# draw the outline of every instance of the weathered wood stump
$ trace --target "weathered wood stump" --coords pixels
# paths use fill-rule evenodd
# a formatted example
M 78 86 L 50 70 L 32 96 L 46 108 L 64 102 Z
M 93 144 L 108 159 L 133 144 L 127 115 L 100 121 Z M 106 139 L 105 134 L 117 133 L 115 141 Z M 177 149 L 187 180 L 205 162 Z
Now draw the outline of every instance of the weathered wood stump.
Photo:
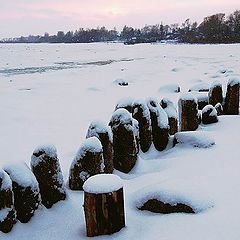
M 133 117 L 138 121 L 139 125 L 139 141 L 140 147 L 143 152 L 147 152 L 149 149 L 152 143 L 152 132 L 151 121 L 150 112 L 145 102 L 143 101 L 135 101 L 133 105 Z
M 230 79 L 227 86 L 227 91 L 224 106 L 224 114 L 231 115 L 238 115 L 239 113 L 239 93 L 240 81 L 237 79 Z
M 55 147 L 51 145 L 44 146 L 40 146 L 35 149 L 32 155 L 31 160 L 31 167 L 34 174 L 39 184 L 40 191 L 43 205 L 47 208 L 51 208 L 53 204 L 57 203 L 58 201 L 65 200 L 66 196 L 66 193 L 61 169 L 58 157 L 57 156 L 57 151 Z
M 16 222 L 16 215 L 14 207 L 14 200 L 12 188 L 12 182 L 10 178 L 7 173 L 0 169 L 0 231 L 6 233 L 10 232 Z
M 198 127 L 198 121 L 199 123 L 198 114 L 198 106 L 196 98 L 190 93 L 186 93 L 188 94 L 181 95 L 183 96 L 180 98 L 178 103 L 179 107 L 179 115 L 180 127 L 180 131 L 195 131 Z
M 221 103 L 217 103 L 215 106 L 215 108 L 217 112 L 217 114 L 218 116 L 223 115 L 224 112 L 223 107 Z
M 84 208 L 86 224 L 86 228 L 87 236 L 90 237 L 115 233 L 121 230 L 125 225 L 124 203 L 123 186 L 120 178 L 114 175 L 110 174 L 101 174 L 90 178 L 84 183 Z
M 112 132 L 110 128 L 103 123 L 99 121 L 94 121 L 96 122 L 92 122 L 88 130 L 86 138 L 94 137 L 94 136 L 98 138 L 102 144 L 103 150 L 104 166 L 105 164 L 104 172 L 107 173 L 112 173 L 113 171 L 113 145 Z
M 128 111 L 124 109 L 117 109 L 113 114 L 109 124 L 111 126 L 113 134 L 113 143 L 114 155 L 113 160 L 114 164 L 114 168 L 125 173 L 126 173 L 130 172 L 135 165 L 137 158 L 137 145 L 135 135 L 135 129 L 132 117 Z
M 209 102 L 208 98 L 208 95 L 200 94 L 202 95 L 198 94 L 196 96 L 197 99 L 198 109 L 201 110 L 206 106 L 208 105 L 208 100 Z
M 151 121 L 152 125 L 153 143 L 155 147 L 158 151 L 163 151 L 167 146 L 169 139 L 169 128 L 168 117 L 166 113 L 162 108 L 157 102 L 157 101 L 150 99 L 147 104 L 150 111 Z
M 218 122 L 217 112 L 215 108 L 211 105 L 207 105 L 202 111 L 202 123 L 205 124 L 209 124 Z
M 14 206 L 16 210 L 17 218 L 20 222 L 25 223 L 27 223 L 31 218 L 34 214 L 35 211 L 38 207 L 41 201 L 39 186 L 39 185 L 34 175 L 31 171 L 27 166 L 26 164 L 21 164 L 17 165 L 13 165 L 9 166 L 4 169 L 8 174 L 10 177 L 12 181 L 13 190 L 14 194 Z
M 210 90 L 208 94 L 208 102 L 209 104 L 214 106 L 218 103 L 223 103 L 223 95 L 222 84 L 218 81 L 216 81 L 211 85 Z
M 133 112 L 133 99 L 131 98 L 124 98 L 120 100 L 119 100 L 115 108 L 115 111 L 122 108 L 125 109 L 131 113 Z
M 178 133 L 178 120 L 177 111 L 175 107 L 173 102 L 168 99 L 165 98 L 161 100 L 160 104 L 161 106 L 167 114 L 169 123 L 169 133 L 170 135 L 174 135 L 177 131 Z
M 104 167 L 103 150 L 102 145 L 100 141 L 97 137 L 91 137 L 87 139 L 86 139 L 79 149 L 72 163 L 70 168 L 69 181 L 69 186 L 71 190 L 83 190 L 83 185 L 86 180 L 90 177 L 97 174 L 104 173 L 104 171 L 105 165 Z

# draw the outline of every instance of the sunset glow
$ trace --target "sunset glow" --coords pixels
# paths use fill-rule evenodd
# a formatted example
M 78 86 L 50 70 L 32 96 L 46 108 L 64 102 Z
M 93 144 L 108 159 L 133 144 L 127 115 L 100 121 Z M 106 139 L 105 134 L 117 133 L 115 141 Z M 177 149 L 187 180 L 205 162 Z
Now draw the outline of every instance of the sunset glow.
M 141 27 L 147 24 L 154 24 L 162 22 L 166 24 L 175 23 L 180 23 L 189 18 L 195 21 L 201 22 L 204 17 L 210 14 L 214 14 L 218 12 L 223 12 L 227 14 L 239 8 L 239 0 L 214 0 L 210 1 L 206 0 L 199 1 L 193 0 L 171 0 L 167 1 L 159 0 L 140 0 L 136 1 L 118 0 L 91 0 L 87 1 L 83 0 L 37 0 L 33 1 L 25 0 L 14 0 L 8 1 L 4 0 L 0 0 L 0 38 L 5 37 L 9 37 L 32 34 L 42 34 L 45 32 L 55 33 L 59 30 L 65 31 L 78 29 L 80 27 L 90 27 L 105 26 L 109 28 L 117 27 L 117 29 L 121 29 L 125 25 L 136 27 Z

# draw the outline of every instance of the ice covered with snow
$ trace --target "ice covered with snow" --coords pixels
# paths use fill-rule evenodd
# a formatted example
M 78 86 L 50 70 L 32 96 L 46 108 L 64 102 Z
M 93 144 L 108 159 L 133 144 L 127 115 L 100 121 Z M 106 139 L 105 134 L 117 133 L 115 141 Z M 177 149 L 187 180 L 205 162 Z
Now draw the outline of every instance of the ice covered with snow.
M 168 85 L 164 85 L 159 88 L 159 92 L 163 92 L 176 93 L 180 92 L 180 86 L 177 84 L 166 84 Z
M 179 132 L 174 135 L 176 136 L 174 136 L 178 143 L 183 144 L 190 145 L 194 147 L 203 148 L 208 148 L 214 145 L 215 145 L 215 141 L 209 134 L 209 133 L 202 131 L 187 131 L 185 132 Z
M 38 189 L 38 183 L 35 176 L 26 164 L 16 163 L 17 164 L 8 165 L 4 167 L 4 169 L 9 175 L 12 181 L 16 182 L 19 185 L 23 187 L 30 187 L 34 190 Z
M 123 187 L 123 183 L 121 179 L 121 178 L 116 175 L 112 174 L 99 174 L 91 177 L 84 183 L 83 188 L 85 192 L 92 193 L 96 194 L 109 193 L 116 191 Z
M 225 92 L 229 78 L 240 78 L 240 54 L 240 44 L 219 45 L 169 44 L 142 44 L 131 46 L 125 46 L 119 43 L 92 44 L 0 44 L 0 117 L 0 147 L 0 166 L 17 162 L 28 162 L 35 147 L 40 143 L 49 142 L 54 143 L 57 147 L 65 181 L 67 180 L 71 163 L 80 144 L 84 142 L 89 124 L 97 118 L 107 124 L 118 101 L 123 98 L 146 99 L 153 96 L 159 103 L 162 98 L 169 98 L 176 106 L 180 94 L 167 91 L 159 91 L 159 87 L 170 84 L 178 84 L 184 93 L 193 86 L 203 82 L 210 84 L 217 79 L 222 83 Z M 204 131 L 212 136 L 217 144 L 213 147 L 204 149 L 180 145 L 162 152 L 156 151 L 153 146 L 147 153 L 140 153 L 135 167 L 128 175 L 115 171 L 123 179 L 126 217 L 126 228 L 111 236 L 100 236 L 102 240 L 114 239 L 123 240 L 136 237 L 140 240 L 161 238 L 175 240 L 183 239 L 190 240 L 208 239 L 213 240 L 239 240 L 240 233 L 239 224 L 240 200 L 239 183 L 239 142 L 240 120 L 239 116 L 220 116 L 218 124 L 200 126 L 199 131 Z M 0 234 L 0 239 L 9 240 L 29 239 L 40 240 L 70 240 L 87 239 L 86 234 L 83 206 L 83 193 L 73 192 L 67 189 L 68 199 L 57 204 L 51 209 L 40 208 L 28 224 L 17 223 L 10 234 Z M 201 199 L 213 199 L 214 208 L 201 214 L 172 214 L 167 216 L 144 213 L 131 206 L 135 192 L 150 185 L 162 184 L 172 179 L 181 192 L 185 192 L 186 184 L 178 185 L 182 179 L 201 192 Z M 129 83 L 125 88 L 113 82 L 119 78 Z M 182 69 L 173 73 L 172 69 Z M 122 59 L 133 59 L 130 61 L 122 61 Z M 224 74 L 219 72 L 227 70 Z

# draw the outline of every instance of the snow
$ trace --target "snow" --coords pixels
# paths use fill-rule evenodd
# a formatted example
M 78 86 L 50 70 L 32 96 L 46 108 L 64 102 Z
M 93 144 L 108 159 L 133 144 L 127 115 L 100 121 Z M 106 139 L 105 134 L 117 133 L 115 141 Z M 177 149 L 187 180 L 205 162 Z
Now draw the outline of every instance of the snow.
M 112 115 L 112 117 L 110 121 L 112 125 L 113 124 L 114 125 L 115 123 L 120 124 L 124 124 L 122 125 L 128 124 L 132 124 L 133 119 L 132 118 L 131 114 L 125 109 L 119 108 L 121 109 L 117 109 Z
M 166 84 L 168 85 L 164 85 L 159 88 L 159 92 L 165 92 L 176 93 L 180 92 L 180 86 L 177 84 Z
M 175 137 L 178 143 L 183 144 L 192 145 L 190 146 L 201 148 L 208 148 L 216 144 L 213 138 L 206 132 L 202 131 L 201 132 L 195 131 L 197 132 L 191 131 L 187 131 L 185 132 L 179 132 L 175 134 Z
M 178 117 L 177 109 L 176 108 L 172 102 L 168 99 L 165 98 L 161 100 L 168 105 L 166 106 L 168 107 L 163 108 L 164 110 L 167 114 L 168 118 L 172 118 L 177 119 Z
M 19 185 L 26 188 L 29 187 L 30 187 L 34 190 L 36 190 L 40 187 L 38 187 L 38 183 L 34 175 L 31 171 L 26 164 L 22 164 L 18 163 L 20 164 L 9 165 L 5 167 L 4 168 L 4 169 L 9 175 L 12 181 L 16 182 Z
M 211 85 L 210 90 L 212 90 L 212 88 L 218 87 L 222 87 L 222 86 L 221 82 L 217 80 L 218 81 L 214 81 Z
M 69 170 L 72 161 L 80 144 L 84 142 L 89 124 L 96 118 L 107 124 L 118 101 L 123 98 L 146 99 L 153 96 L 159 103 L 162 98 L 168 98 L 176 105 L 181 94 L 167 91 L 159 92 L 159 87 L 170 84 L 178 84 L 184 93 L 194 85 L 205 82 L 211 85 L 217 75 L 225 91 L 229 78 L 240 78 L 240 44 L 220 45 L 207 45 L 143 44 L 131 46 L 120 44 L 102 44 L 13 44 L 0 45 L 0 135 L 0 165 L 28 162 L 34 149 L 39 143 L 52 142 L 57 148 L 65 182 L 68 178 Z M 97 238 L 104 240 L 113 239 L 121 240 L 135 238 L 142 240 L 148 239 L 227 240 L 239 240 L 240 233 L 239 226 L 240 199 L 239 186 L 239 142 L 240 120 L 239 116 L 219 116 L 219 124 L 200 125 L 199 132 L 203 131 L 217 142 L 212 148 L 195 148 L 187 144 L 179 144 L 172 149 L 170 140 L 167 150 L 158 153 L 153 147 L 146 153 L 140 153 L 134 170 L 127 175 L 117 171 L 113 173 L 123 178 L 126 220 L 126 228 L 111 236 L 102 236 Z M 28 224 L 23 224 L 17 222 L 10 234 L 0 234 L 0 239 L 9 240 L 29 239 L 40 240 L 70 240 L 87 239 L 86 234 L 83 206 L 83 193 L 67 190 L 68 198 L 49 209 L 40 208 Z M 172 180 L 182 195 L 191 197 L 193 188 L 200 192 L 200 199 L 214 202 L 214 207 L 199 214 L 177 214 L 161 215 L 137 210 L 134 204 L 136 192 L 149 186 L 164 185 L 164 192 L 173 190 L 166 184 Z M 117 79 L 123 79 L 130 83 L 125 88 L 112 83 Z M 229 70 L 224 74 L 218 73 L 223 69 Z M 181 69 L 175 73 L 171 69 Z M 124 58 L 133 61 L 120 61 Z M 100 61 L 106 65 L 95 64 Z M 116 60 L 110 64 L 109 60 Z
M 199 213 L 213 207 L 214 205 L 211 199 L 205 199 L 202 197 L 202 193 L 197 189 L 195 189 L 195 192 L 192 188 L 190 191 L 187 189 L 182 190 L 182 188 L 179 188 L 179 184 L 177 182 L 173 187 L 172 185 L 168 183 L 169 184 L 164 183 L 166 184 L 158 184 L 151 186 L 151 185 L 146 187 L 135 193 L 135 199 L 134 204 L 138 209 L 142 207 L 148 200 L 155 199 L 164 203 L 164 204 L 168 203 L 173 206 L 178 204 L 179 203 L 187 205 L 191 207 L 195 213 Z
M 210 111 L 211 111 L 209 115 L 210 116 L 214 116 L 212 117 L 217 116 L 217 111 L 212 105 L 208 105 L 206 106 L 202 109 L 202 114 L 207 112 Z
M 193 102 L 197 103 L 197 99 L 194 94 L 190 93 L 184 93 L 180 96 L 180 100 L 187 101 L 195 101 Z
M 109 126 L 107 126 L 104 122 L 100 120 L 95 120 L 97 121 L 93 121 L 90 125 L 87 132 L 86 138 L 89 138 L 95 136 L 95 137 L 99 137 L 98 133 L 107 133 L 110 139 L 111 142 L 112 140 L 112 132 Z
M 1 169 L 0 170 L 0 180 L 1 178 L 2 182 L 0 182 L 0 190 L 5 190 L 12 189 L 12 182 L 10 178 L 6 172 Z
M 238 78 L 232 78 L 228 81 L 228 85 L 232 87 L 236 85 L 240 84 L 240 79 Z
M 204 91 L 208 92 L 209 90 L 209 84 L 207 83 L 202 82 L 202 83 L 197 84 L 193 86 L 188 90 L 191 91 L 195 91 L 200 92 Z
M 9 208 L 4 208 L 0 210 L 0 222 L 4 220 L 7 216 L 10 210 L 11 212 L 11 209 Z
M 120 100 L 119 100 L 116 106 L 116 110 L 120 108 L 124 108 L 128 106 L 132 106 L 134 101 L 134 99 L 130 98 L 124 98 Z
M 85 192 L 97 194 L 110 193 L 118 190 L 123 187 L 123 184 L 121 178 L 116 175 L 112 174 L 99 174 L 91 177 L 84 183 L 83 188 Z
M 42 152 L 52 158 L 57 160 L 57 151 L 55 146 L 50 144 L 45 144 L 47 145 L 40 145 L 36 148 L 35 149 L 32 155 L 31 161 L 31 165 L 33 166 L 37 166 L 41 161 L 44 161 L 42 160 L 45 159 L 40 156 L 36 156 L 34 155 L 40 152 Z
M 77 161 L 85 156 L 87 152 L 97 153 L 101 153 L 103 150 L 102 144 L 101 144 L 100 140 L 96 137 L 92 137 L 85 139 L 85 140 L 80 147 L 72 163 L 72 168 L 76 163 Z
M 146 102 L 143 100 L 139 99 L 139 100 L 134 101 L 133 106 L 137 106 L 137 105 L 141 106 L 141 108 L 143 112 L 142 114 L 144 114 L 142 115 L 148 119 L 150 119 L 150 112 L 148 107 L 147 106 Z M 134 111 L 133 113 L 134 115 L 137 111 L 137 109 L 132 110 Z

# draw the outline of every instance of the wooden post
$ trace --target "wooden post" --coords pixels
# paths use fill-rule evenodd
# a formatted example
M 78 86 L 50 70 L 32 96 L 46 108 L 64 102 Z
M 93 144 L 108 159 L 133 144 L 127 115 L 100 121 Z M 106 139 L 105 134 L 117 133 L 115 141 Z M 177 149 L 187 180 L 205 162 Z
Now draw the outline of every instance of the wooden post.
M 120 100 L 117 104 L 115 108 L 115 111 L 122 108 L 125 109 L 131 113 L 133 112 L 133 99 L 129 98 L 124 98 Z
M 79 149 L 72 163 L 70 168 L 69 181 L 69 186 L 71 190 L 83 190 L 83 185 L 86 180 L 90 177 L 97 174 L 104 173 L 104 167 L 103 152 L 102 145 L 100 141 L 97 137 L 92 137 L 87 139 L 86 139 Z
M 150 99 L 147 104 L 150 111 L 151 121 L 152 125 L 153 143 L 155 147 L 158 151 L 163 151 L 167 146 L 169 139 L 169 128 L 168 117 L 166 113 L 158 103 L 154 100 Z
M 207 105 L 207 107 L 206 105 L 202 111 L 202 123 L 205 124 L 209 124 L 218 122 L 217 111 L 212 105 Z
M 38 207 L 40 203 L 41 199 L 40 194 L 39 185 L 34 175 L 31 171 L 27 166 L 26 164 L 15 164 L 9 166 L 4 169 L 7 172 L 11 179 L 13 184 L 14 200 L 14 204 L 16 211 L 18 220 L 23 223 L 27 223 L 31 218 L 34 214 L 35 211 Z
M 149 149 L 152 143 L 152 130 L 151 121 L 150 112 L 145 102 L 143 101 L 135 101 L 133 105 L 133 117 L 138 121 L 139 125 L 139 141 L 140 147 L 143 152 L 147 152 Z
M 239 95 L 240 81 L 237 79 L 230 79 L 227 86 L 227 91 L 224 106 L 224 114 L 231 115 L 238 115 L 239 113 Z
M 100 174 L 90 178 L 84 183 L 84 208 L 86 224 L 86 228 L 87 236 L 90 237 L 115 233 L 121 230 L 125 225 L 124 202 L 123 188 L 119 177 L 111 174 Z
M 7 173 L 0 169 L 0 231 L 6 233 L 10 232 L 16 222 L 16 215 L 14 207 L 14 202 L 12 187 L 12 182 L 10 178 Z
M 95 121 L 96 122 L 92 122 L 89 127 L 86 138 L 94 137 L 94 136 L 98 138 L 102 144 L 103 150 L 104 166 L 105 164 L 104 172 L 107 173 L 112 173 L 113 171 L 113 149 L 112 136 L 112 132 L 109 126 L 106 126 L 103 122 Z
M 51 208 L 53 204 L 54 204 L 61 200 L 65 200 L 66 196 L 66 193 L 63 178 L 62 172 L 60 166 L 59 160 L 57 156 L 57 151 L 55 147 L 51 145 L 46 145 L 44 146 L 40 146 L 34 150 L 31 159 L 31 167 L 34 174 L 39 184 L 40 191 L 43 205 L 47 208 Z
M 130 172 L 135 165 L 135 164 L 137 160 L 137 146 L 135 132 L 136 128 L 135 128 L 131 114 L 126 110 L 124 109 L 117 109 L 113 114 L 109 124 L 111 126 L 113 134 L 113 146 L 114 156 L 113 160 L 114 164 L 114 168 L 125 173 L 126 173 Z
M 161 106 L 167 114 L 169 123 L 169 133 L 170 135 L 174 135 L 177 131 L 178 133 L 178 120 L 177 111 L 173 103 L 173 102 L 168 99 L 165 98 L 161 100 L 160 104 Z
M 208 103 L 214 106 L 218 103 L 222 104 L 223 102 L 223 97 L 222 84 L 220 82 L 216 81 L 211 85 L 208 96 Z
M 198 121 L 199 123 L 198 114 L 198 106 L 196 98 L 190 93 L 186 93 L 188 94 L 181 95 L 183 96 L 180 98 L 178 103 L 179 107 L 179 115 L 180 127 L 180 131 L 195 131 L 198 127 Z

